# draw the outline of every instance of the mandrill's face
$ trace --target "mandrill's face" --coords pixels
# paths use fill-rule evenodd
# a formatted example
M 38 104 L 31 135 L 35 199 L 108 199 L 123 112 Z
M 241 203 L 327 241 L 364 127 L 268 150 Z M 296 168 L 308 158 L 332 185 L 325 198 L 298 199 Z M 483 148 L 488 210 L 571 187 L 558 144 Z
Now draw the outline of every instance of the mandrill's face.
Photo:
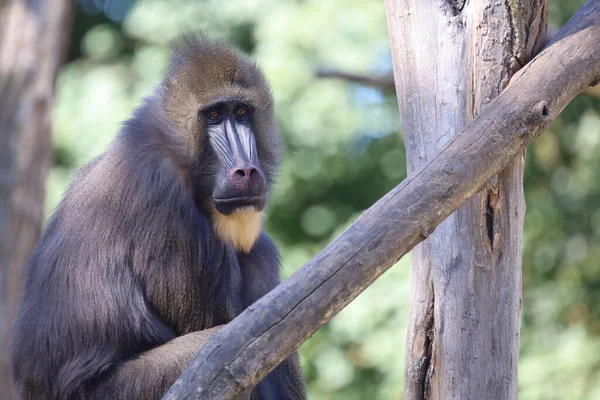
M 233 245 L 236 250 L 249 253 L 260 234 L 262 218 L 270 187 L 274 181 L 278 164 L 280 139 L 275 122 L 273 100 L 269 87 L 263 75 L 253 61 L 224 45 L 214 42 L 200 42 L 193 40 L 174 55 L 161 89 L 162 105 L 167 118 L 175 126 L 182 143 L 180 154 L 186 153 L 186 161 L 182 163 L 180 169 L 186 178 L 199 208 L 210 216 L 217 236 Z
M 264 172 L 260 167 L 255 135 L 252 128 L 254 115 L 254 111 L 249 104 L 234 100 L 215 103 L 201 110 L 199 116 L 205 126 L 210 144 L 219 161 L 212 197 L 217 211 L 222 214 L 229 215 L 235 212 L 262 211 L 266 205 L 268 193 L 268 185 Z

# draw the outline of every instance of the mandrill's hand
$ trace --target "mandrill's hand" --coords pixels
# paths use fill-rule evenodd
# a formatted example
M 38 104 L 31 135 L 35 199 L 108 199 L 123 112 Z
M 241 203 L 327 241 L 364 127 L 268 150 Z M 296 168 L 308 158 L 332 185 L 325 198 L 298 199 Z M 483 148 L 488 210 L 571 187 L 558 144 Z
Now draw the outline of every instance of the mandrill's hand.
M 221 325 L 206 330 L 193 332 L 173 339 L 165 345 L 156 348 L 150 351 L 156 354 L 161 353 L 159 357 L 163 356 L 166 358 L 170 358 L 175 357 L 182 360 L 187 365 L 199 351 L 212 335 L 225 325 Z
M 161 352 L 165 351 L 164 356 L 172 356 L 172 352 L 178 352 L 177 357 L 183 360 L 187 360 L 184 365 L 181 365 L 181 372 L 192 360 L 204 344 L 208 341 L 210 337 L 223 327 L 225 325 L 221 325 L 206 330 L 193 332 L 186 335 L 175 338 L 166 344 L 152 351 Z M 255 400 L 257 399 L 256 395 L 248 394 L 239 400 Z M 157 356 L 160 357 L 164 355 L 162 354 Z M 153 355 L 156 356 L 157 352 Z
M 196 346 L 198 350 L 196 352 L 206 343 L 211 336 L 225 325 L 220 325 L 215 327 L 200 331 L 193 332 L 178 338 L 174 339 L 174 341 L 181 339 L 188 341 L 192 343 Z
M 223 325 L 204 330 L 193 332 L 173 339 L 161 346 L 156 347 L 143 353 L 136 357 L 135 362 L 126 363 L 121 367 L 130 370 L 142 371 L 146 368 L 155 368 L 161 365 L 170 371 L 172 376 L 176 379 L 183 370 L 192 360 L 209 338 L 220 329 Z

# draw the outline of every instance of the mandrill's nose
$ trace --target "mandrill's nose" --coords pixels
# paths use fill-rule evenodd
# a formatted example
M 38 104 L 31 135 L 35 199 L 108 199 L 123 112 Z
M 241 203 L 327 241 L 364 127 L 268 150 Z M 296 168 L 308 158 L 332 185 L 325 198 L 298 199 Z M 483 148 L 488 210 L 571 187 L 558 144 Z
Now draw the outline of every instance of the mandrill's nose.
M 234 170 L 234 179 L 236 179 L 244 181 L 250 181 L 252 177 L 252 175 L 254 175 L 258 174 L 258 170 L 257 169 L 253 167 L 248 167 L 250 168 L 241 168 Z
M 266 204 L 268 188 L 267 181 L 263 171 L 258 164 L 250 162 L 240 162 L 235 164 L 233 168 L 229 169 L 222 169 L 217 176 L 213 193 L 213 197 L 217 211 L 223 214 L 227 215 L 232 213 L 239 209 L 253 208 L 258 211 L 263 210 Z
M 229 177 L 234 186 L 243 191 L 248 191 L 248 195 L 262 195 L 265 188 L 265 178 L 260 169 L 254 166 L 250 165 L 241 167 L 234 168 Z

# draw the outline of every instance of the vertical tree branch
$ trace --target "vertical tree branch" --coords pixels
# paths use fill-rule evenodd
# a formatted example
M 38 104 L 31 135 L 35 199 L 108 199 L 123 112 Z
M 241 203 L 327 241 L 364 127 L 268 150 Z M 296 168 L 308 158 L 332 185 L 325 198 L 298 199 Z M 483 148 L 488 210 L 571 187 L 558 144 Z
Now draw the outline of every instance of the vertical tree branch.
M 506 168 L 439 226 L 432 236 L 413 250 L 413 283 L 406 357 L 405 393 L 407 399 L 435 399 L 516 398 L 521 296 L 521 257 L 522 229 L 525 207 L 522 184 L 524 155 L 521 151 Z M 547 0 L 494 0 L 452 1 L 386 0 L 386 7 L 399 105 L 404 128 L 409 176 L 424 166 L 436 155 L 494 98 L 505 88 L 511 78 L 544 44 L 546 32 Z
M 43 217 L 44 183 L 51 160 L 51 125 L 50 114 L 54 91 L 55 77 L 65 49 L 69 30 L 72 0 L 5 0 L 0 5 L 0 399 L 11 399 L 10 378 L 10 327 L 15 316 L 20 290 L 23 267 L 40 233 Z

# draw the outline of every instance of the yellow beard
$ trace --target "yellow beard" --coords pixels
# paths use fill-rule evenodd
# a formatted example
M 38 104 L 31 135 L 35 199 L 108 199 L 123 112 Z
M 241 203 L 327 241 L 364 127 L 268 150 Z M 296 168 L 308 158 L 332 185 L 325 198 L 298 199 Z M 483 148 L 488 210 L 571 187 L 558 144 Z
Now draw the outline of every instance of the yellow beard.
M 262 213 L 254 210 L 244 211 L 237 211 L 228 215 L 221 214 L 215 211 L 212 215 L 213 224 L 215 232 L 220 239 L 228 242 L 233 246 L 236 251 L 241 251 L 245 253 L 249 253 L 260 234 L 262 222 Z

